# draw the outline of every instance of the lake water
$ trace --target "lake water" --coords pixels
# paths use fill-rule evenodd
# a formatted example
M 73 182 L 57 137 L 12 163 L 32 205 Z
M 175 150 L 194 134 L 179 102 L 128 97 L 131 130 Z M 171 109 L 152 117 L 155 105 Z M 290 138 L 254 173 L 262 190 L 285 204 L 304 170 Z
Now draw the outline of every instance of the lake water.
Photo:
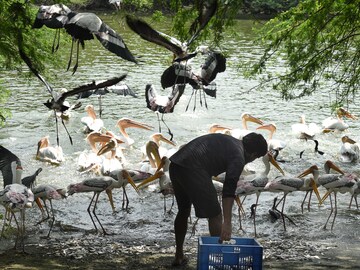
M 238 64 L 242 61 L 254 60 L 261 55 L 261 49 L 253 44 L 252 21 L 239 21 L 237 26 L 238 34 L 236 38 L 229 35 L 224 40 L 221 48 L 227 55 L 227 70 L 217 75 L 217 98 L 206 97 L 207 109 L 197 101 L 196 110 L 192 110 L 194 99 L 190 102 L 189 110 L 186 110 L 192 91 L 188 85 L 173 114 L 165 115 L 165 119 L 174 134 L 174 140 L 179 146 L 200 135 L 207 133 L 211 124 L 217 123 L 236 128 L 241 128 L 241 114 L 246 111 L 266 122 L 274 122 L 278 128 L 274 136 L 287 142 L 287 146 L 281 153 L 281 158 L 287 161 L 279 165 L 289 174 L 298 174 L 311 165 L 315 164 L 322 168 L 325 160 L 329 159 L 334 161 L 345 170 L 360 172 L 358 164 L 340 164 L 338 155 L 341 143 L 340 136 L 347 134 L 356 141 L 360 139 L 360 121 L 348 121 L 349 129 L 343 132 L 316 135 L 320 144 L 319 149 L 325 152 L 324 157 L 313 152 L 313 142 L 300 141 L 292 134 L 291 125 L 299 121 L 300 115 L 305 114 L 307 121 L 321 125 L 322 120 L 330 116 L 331 112 L 327 104 L 335 97 L 330 97 L 325 89 L 312 96 L 292 101 L 285 101 L 268 86 L 260 91 L 247 91 L 257 84 L 257 80 L 246 80 L 239 71 Z M 66 73 L 66 64 L 56 72 L 56 77 L 47 79 L 57 91 L 63 87 L 70 89 L 93 80 L 101 80 L 128 73 L 125 83 L 138 93 L 138 98 L 120 96 L 109 94 L 103 97 L 103 119 L 106 127 L 119 135 L 118 129 L 114 126 L 119 118 L 126 117 L 152 125 L 155 129 L 151 131 L 132 129 L 128 132 L 135 142 L 132 148 L 125 153 L 130 167 L 135 168 L 140 161 L 140 147 L 145 144 L 151 134 L 158 131 L 157 114 L 147 109 L 144 95 L 145 85 L 151 83 L 164 95 L 168 94 L 168 89 L 161 91 L 160 77 L 164 69 L 169 66 L 171 55 L 167 50 L 143 40 L 128 29 L 123 18 L 112 14 L 102 14 L 102 18 L 124 38 L 125 42 L 134 55 L 141 56 L 142 62 L 139 66 L 123 60 L 104 49 L 96 39 L 86 43 L 85 49 L 80 52 L 78 71 L 72 76 L 70 71 Z M 82 108 L 74 112 L 67 126 L 75 143 L 71 145 L 63 127 L 59 125 L 60 141 L 66 160 L 59 166 L 54 166 L 35 160 L 37 143 L 42 136 L 49 135 L 52 144 L 56 144 L 55 122 L 52 114 L 43 104 L 50 95 L 34 75 L 30 80 L 18 77 L 16 73 L 3 71 L 0 77 L 11 90 L 12 96 L 6 105 L 11 109 L 12 115 L 0 132 L 0 144 L 7 148 L 20 157 L 24 169 L 23 176 L 30 175 L 39 167 L 43 168 L 37 183 L 51 183 L 64 187 L 82 180 L 90 175 L 81 175 L 77 170 L 77 158 L 84 149 L 88 149 L 80 120 L 86 114 L 83 108 L 88 104 L 93 104 L 98 109 L 97 96 L 82 100 Z M 264 193 L 261 195 L 257 215 L 257 230 L 261 238 L 269 241 L 288 240 L 295 236 L 306 241 L 315 240 L 326 245 L 346 243 L 351 247 L 359 240 L 358 226 L 359 222 L 359 211 L 347 209 L 350 197 L 348 193 L 338 196 L 338 214 L 333 233 L 322 229 L 330 210 L 329 200 L 322 207 L 318 207 L 314 201 L 311 212 L 301 213 L 300 206 L 304 193 L 296 192 L 287 197 L 286 212 L 295 222 L 297 226 L 288 223 L 285 235 L 281 223 L 270 223 L 267 210 L 272 206 L 273 198 L 279 194 Z M 168 237 L 172 228 L 173 216 L 164 218 L 162 197 L 158 194 L 144 191 L 140 197 L 131 189 L 127 188 L 130 199 L 131 213 L 121 213 L 113 216 L 103 193 L 98 206 L 98 212 L 105 228 L 117 234 L 131 234 L 136 239 L 147 238 Z M 54 202 L 58 221 L 63 224 L 86 230 L 93 227 L 86 210 L 92 194 L 76 194 L 63 201 Z M 70 50 L 71 39 L 64 34 L 57 54 L 67 60 Z M 34 229 L 34 223 L 41 217 L 37 207 L 29 210 L 29 226 Z M 247 218 L 242 223 L 246 231 L 245 235 L 252 236 L 253 232 L 251 220 Z M 197 234 L 207 234 L 207 225 L 205 221 L 199 224 Z M 243 235 L 238 229 L 237 214 L 234 208 L 234 235 Z M 120 190 L 114 193 L 116 206 L 120 209 L 122 197 Z M 250 206 L 256 199 L 250 195 L 244 204 L 248 215 Z M 248 166 L 252 169 L 261 170 L 263 164 L 258 160 Z M 356 103 L 348 108 L 354 115 L 360 115 L 360 110 Z M 163 25 L 152 23 L 158 30 L 166 32 L 167 28 Z M 272 69 L 281 71 L 284 67 L 280 60 Z M 200 67 L 201 62 L 195 59 L 191 65 L 195 68 Z M 304 156 L 300 160 L 299 153 L 305 149 Z M 251 123 L 248 128 L 254 130 L 257 126 Z M 76 98 L 69 98 L 69 103 L 74 103 Z M 276 172 L 272 170 L 269 175 L 276 176 Z M 320 189 L 321 194 L 325 193 L 324 189 Z M 262 132 L 267 138 L 268 132 Z

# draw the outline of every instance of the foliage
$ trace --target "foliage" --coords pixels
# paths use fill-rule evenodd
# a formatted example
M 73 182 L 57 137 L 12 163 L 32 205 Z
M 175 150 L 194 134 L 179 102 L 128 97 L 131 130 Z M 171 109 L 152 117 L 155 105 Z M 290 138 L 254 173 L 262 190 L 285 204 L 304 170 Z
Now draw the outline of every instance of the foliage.
M 49 33 L 52 31 L 35 30 L 31 28 L 39 7 L 32 5 L 32 1 L 18 0 L 8 0 L 6 1 L 0 1 L 0 31 L 1 35 L 0 42 L 0 69 L 21 69 L 23 63 L 19 55 L 18 50 L 20 45 L 24 50 L 33 60 L 35 67 L 41 72 L 45 72 L 45 65 L 42 63 L 56 63 L 55 56 L 51 54 L 51 45 L 54 33 Z M 0 125 L 4 123 L 4 119 L 10 116 L 10 112 L 2 106 L 0 108 Z M 10 92 L 2 87 L 0 90 L 0 104 L 4 104 Z
M 277 13 L 283 12 L 287 10 L 291 7 L 293 7 L 297 5 L 299 1 L 297 0 L 289 0 L 285 1 L 273 0 L 244 0 L 244 10 L 249 13 L 254 14 L 279 14 Z
M 262 79 L 258 87 L 268 83 L 272 84 L 273 88 L 279 91 L 284 99 L 294 99 L 309 95 L 323 87 L 327 87 L 329 94 L 335 98 L 334 107 L 339 106 L 353 102 L 360 84 L 360 42 L 359 38 L 360 30 L 360 0 L 304 0 L 297 6 L 269 21 L 260 29 L 258 42 L 265 48 L 263 55 L 256 64 L 251 65 L 250 75 L 261 75 Z M 267 67 L 268 62 L 279 61 L 281 58 L 286 62 L 287 70 L 282 74 L 273 74 Z

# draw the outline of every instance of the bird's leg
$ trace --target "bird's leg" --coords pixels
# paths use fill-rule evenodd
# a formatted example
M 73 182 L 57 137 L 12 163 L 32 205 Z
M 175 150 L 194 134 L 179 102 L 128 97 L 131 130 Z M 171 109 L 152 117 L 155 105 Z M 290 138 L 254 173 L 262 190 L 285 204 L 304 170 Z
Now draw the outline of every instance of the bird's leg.
M 91 214 L 90 210 L 91 204 L 92 204 L 95 197 L 96 196 L 96 192 L 94 192 L 93 196 L 87 209 L 87 213 L 88 212 L 94 226 L 96 230 L 97 232 L 98 230 Z
M 99 101 L 99 118 L 103 117 L 102 116 L 102 95 L 99 95 L 98 99 Z
M 196 109 L 197 95 L 197 90 L 195 90 L 194 100 L 194 104 L 193 111 L 197 110 Z
M 50 217 L 49 213 L 45 200 L 43 200 L 44 204 L 44 207 L 46 211 L 47 216 L 45 217 L 37 223 L 37 225 L 49 219 Z
M 93 211 L 92 211 L 94 215 L 97 220 L 103 231 L 104 235 L 108 235 L 107 234 L 100 221 L 97 216 L 95 211 L 96 209 L 96 207 L 100 193 L 98 193 L 96 197 L 95 202 L 93 207 Z
M 61 117 L 61 121 L 68 135 L 71 145 L 73 145 L 73 143 L 72 138 L 67 128 L 63 119 Z
M 72 60 L 73 48 L 74 40 L 76 39 L 72 38 L 72 42 L 71 47 L 70 56 L 67 68 L 67 72 L 69 70 Z
M 257 237 L 256 226 L 256 212 L 258 204 L 258 200 L 259 200 L 260 193 L 256 193 L 257 198 L 256 201 L 254 208 L 252 209 L 253 211 L 252 210 L 253 217 L 254 229 L 254 233 L 255 237 Z
M 285 206 L 286 197 L 287 193 L 286 195 L 285 193 L 283 197 L 280 201 L 283 199 L 283 201 L 281 213 L 282 218 L 284 227 L 284 231 L 286 231 L 285 217 L 283 211 L 284 213 L 284 204 Z
M 276 210 L 278 206 L 282 201 L 283 201 L 285 194 L 277 203 L 275 207 Z
M 56 29 L 58 30 L 57 33 L 58 38 L 57 39 L 57 44 L 55 49 L 55 53 L 57 51 L 59 47 L 60 37 L 60 29 Z
M 59 138 L 58 125 L 58 121 L 55 109 L 54 111 L 54 114 L 56 123 L 56 127 L 57 141 L 57 146 L 59 146 Z
M 309 191 L 306 191 L 305 196 L 302 202 L 301 207 L 302 215 L 303 213 L 303 207 L 306 199 L 308 195 Z
M 204 100 L 205 108 L 208 109 L 207 102 L 206 98 L 205 91 L 201 91 L 203 95 Z
M 128 205 L 129 207 L 129 201 L 125 187 L 124 185 L 123 190 L 123 198 L 125 201 L 124 200 L 125 204 L 125 208 L 122 208 L 126 210 L 126 212 L 129 212 Z
M 331 228 L 331 232 L 333 230 L 335 219 L 337 215 L 337 196 L 336 198 L 337 193 L 335 191 L 334 194 L 334 202 L 335 208 L 334 215 Z
M 331 210 L 327 220 L 323 228 L 325 231 L 328 222 L 330 218 L 331 214 L 332 216 L 333 211 L 333 207 L 331 194 L 329 192 L 330 198 Z
M 357 210 L 359 210 L 357 199 L 357 196 L 354 196 L 354 199 L 356 203 Z
M 163 199 L 164 203 L 164 214 L 166 214 L 166 198 L 165 194 Z
M 194 236 L 196 231 L 196 226 L 199 220 L 199 218 L 197 218 L 194 223 L 192 229 L 192 231 L 190 237 Z
M 348 208 L 351 209 L 352 202 L 354 197 L 354 195 L 352 195 L 350 201 Z
M 168 129 L 168 133 L 171 137 L 170 136 L 170 140 L 171 142 L 173 138 L 173 134 L 168 126 L 165 122 L 163 118 L 164 116 L 164 114 L 162 114 L 161 120 Z
M 20 233 L 20 229 L 19 224 L 17 220 L 14 212 L 12 211 L 10 211 L 12 216 L 13 216 L 14 219 L 17 227 L 17 235 L 16 237 L 14 249 L 18 248 L 17 247 Z
M 25 253 L 25 246 L 24 242 L 25 234 L 25 208 L 24 208 L 20 210 L 21 220 L 21 227 L 20 231 L 21 241 L 22 252 Z
M 79 51 L 79 45 L 80 41 L 78 39 L 77 43 L 77 47 L 76 58 L 76 62 L 73 68 L 73 72 L 72 74 L 73 76 L 76 71 L 78 66 Z
M 187 105 L 186 108 L 185 112 L 186 111 L 187 111 L 189 107 L 190 103 L 195 91 L 196 91 L 193 87 L 193 90 Z
M 57 38 L 57 34 L 59 30 L 60 29 L 56 29 L 56 30 L 53 41 L 52 48 L 52 53 L 56 52 L 55 51 L 55 43 Z
M 52 230 L 53 225 L 55 220 L 55 216 L 52 203 L 52 202 L 51 198 L 49 201 L 50 203 L 52 216 L 52 220 L 49 231 L 47 237 L 48 239 L 50 236 L 50 234 Z M 44 203 L 46 206 L 45 202 Z
M 161 123 L 160 119 L 159 114 L 160 113 L 156 112 L 158 121 L 159 129 L 159 133 L 161 133 Z
M 313 195 L 313 190 L 310 190 L 310 193 L 308 203 L 308 210 L 310 213 L 310 208 L 312 193 Z

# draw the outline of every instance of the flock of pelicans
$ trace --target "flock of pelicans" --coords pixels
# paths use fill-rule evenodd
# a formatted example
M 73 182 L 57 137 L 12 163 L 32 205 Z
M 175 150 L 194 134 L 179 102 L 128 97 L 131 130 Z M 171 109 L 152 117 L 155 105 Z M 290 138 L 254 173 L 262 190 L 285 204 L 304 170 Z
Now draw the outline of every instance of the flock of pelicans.
M 168 173 L 169 157 L 178 149 L 173 141 L 165 137 L 161 132 L 153 134 L 148 142 L 142 148 L 143 155 L 138 168 L 126 169 L 126 153 L 134 142 L 127 132 L 127 128 L 137 128 L 147 130 L 154 130 L 151 126 L 123 117 L 116 122 L 121 135 L 108 130 L 96 113 L 93 105 L 88 105 L 84 108 L 87 114 L 81 120 L 89 147 L 78 156 L 78 172 L 90 174 L 91 178 L 72 184 L 65 188 L 47 184 L 36 185 L 35 181 L 42 169 L 38 169 L 33 175 L 22 178 L 21 160 L 13 153 L 0 145 L 0 167 L 3 176 L 4 188 L 0 193 L 0 202 L 6 209 L 2 234 L 11 221 L 15 220 L 18 230 L 15 247 L 20 243 L 24 251 L 25 209 L 36 203 L 42 214 L 41 223 L 50 219 L 49 237 L 55 220 L 52 201 L 64 198 L 75 193 L 94 192 L 87 211 L 96 230 L 98 224 L 105 235 L 106 231 L 96 214 L 96 207 L 100 194 L 105 191 L 114 212 L 115 208 L 111 190 L 122 187 L 124 198 L 122 207 L 126 209 L 129 201 L 124 187 L 129 184 L 138 192 L 159 178 L 158 184 L 164 197 L 173 193 Z M 254 224 L 254 231 L 256 236 L 256 209 L 261 192 L 280 192 L 284 194 L 279 203 L 275 201 L 271 212 L 274 216 L 281 217 L 286 231 L 285 218 L 289 218 L 284 212 L 286 196 L 293 191 L 306 191 L 303 206 L 308 195 L 310 204 L 311 194 L 314 190 L 320 205 L 330 196 L 331 211 L 324 228 L 333 214 L 331 229 L 333 228 L 337 212 L 336 192 L 349 192 L 357 204 L 357 196 L 360 191 L 360 185 L 356 174 L 345 172 L 329 159 L 324 165 L 325 173 L 320 173 L 320 169 L 315 164 L 297 176 L 287 176 L 278 164 L 277 157 L 287 143 L 273 138 L 276 128 L 275 124 L 269 124 L 247 113 L 242 114 L 242 128 L 233 128 L 215 124 L 210 127 L 209 133 L 222 133 L 240 139 L 250 131 L 246 125 L 249 121 L 259 125 L 258 129 L 264 129 L 269 131 L 268 143 L 270 152 L 262 158 L 265 168 L 263 172 L 255 172 L 245 169 L 239 181 L 236 193 L 240 217 L 243 211 L 241 198 L 256 193 L 256 201 L 251 207 Z M 225 71 L 226 60 L 221 54 L 204 47 L 200 47 L 192 53 L 187 52 L 189 46 L 215 13 L 217 5 L 216 1 L 204 1 L 205 8 L 199 9 L 199 16 L 190 29 L 194 35 L 185 43 L 179 43 L 172 38 L 151 28 L 146 22 L 127 15 L 126 20 L 131 29 L 145 39 L 165 47 L 174 53 L 174 60 L 172 65 L 164 71 L 161 80 L 163 88 L 172 87 L 170 96 L 162 104 L 152 85 L 146 85 L 146 99 L 148 108 L 161 114 L 172 112 L 184 89 L 185 84 L 189 84 L 196 90 L 202 89 L 205 94 L 214 96 L 213 87 L 216 74 Z M 59 4 L 51 6 L 40 6 L 33 28 L 44 26 L 56 29 L 65 28 L 75 41 L 83 46 L 85 41 L 92 38 L 83 34 L 84 29 L 95 35 L 106 49 L 129 61 L 137 62 L 119 35 L 92 13 L 78 13 L 72 11 L 64 5 Z M 69 117 L 69 110 L 74 108 L 65 99 L 73 94 L 85 97 L 98 90 L 112 87 L 122 81 L 127 76 L 124 75 L 101 82 L 87 84 L 65 92 L 56 92 L 35 68 L 30 59 L 19 43 L 19 51 L 22 58 L 33 73 L 46 87 L 52 97 L 44 104 L 55 113 L 56 127 L 58 119 L 65 125 L 63 120 Z M 304 116 L 299 123 L 291 126 L 298 139 L 311 140 L 315 141 L 315 151 L 321 155 L 316 138 L 318 132 L 345 131 L 348 127 L 343 118 L 357 119 L 343 108 L 338 108 L 336 117 L 326 119 L 321 130 L 315 125 L 307 124 Z M 39 140 L 35 159 L 60 166 L 65 158 L 57 136 L 57 145 L 52 146 L 47 135 Z M 342 137 L 341 162 L 356 163 L 359 158 L 359 148 L 356 142 L 347 136 Z M 195 74 L 186 62 L 196 56 L 198 52 L 206 53 L 207 57 L 200 74 Z M 214 185 L 221 195 L 223 175 L 214 176 Z M 283 175 L 272 179 L 268 177 L 272 163 Z M 57 31 L 54 41 L 53 50 L 57 51 L 59 36 Z M 322 198 L 318 191 L 320 185 L 328 191 Z M 14 214 L 19 211 L 21 215 L 20 226 Z M 276 209 L 282 201 L 281 210 Z M 77 69 L 78 63 L 76 62 L 73 72 Z M 48 210 L 47 200 L 51 206 Z M 165 148 L 164 143 L 171 146 Z M 67 130 L 71 143 L 71 136 Z

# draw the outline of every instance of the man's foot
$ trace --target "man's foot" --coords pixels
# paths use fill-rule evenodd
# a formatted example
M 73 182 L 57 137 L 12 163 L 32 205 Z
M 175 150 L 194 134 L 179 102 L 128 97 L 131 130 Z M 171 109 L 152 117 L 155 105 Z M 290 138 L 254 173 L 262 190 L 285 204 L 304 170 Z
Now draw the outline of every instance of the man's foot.
M 172 264 L 173 267 L 178 267 L 186 265 L 188 263 L 188 259 L 185 257 L 181 259 L 178 259 L 176 257 Z

